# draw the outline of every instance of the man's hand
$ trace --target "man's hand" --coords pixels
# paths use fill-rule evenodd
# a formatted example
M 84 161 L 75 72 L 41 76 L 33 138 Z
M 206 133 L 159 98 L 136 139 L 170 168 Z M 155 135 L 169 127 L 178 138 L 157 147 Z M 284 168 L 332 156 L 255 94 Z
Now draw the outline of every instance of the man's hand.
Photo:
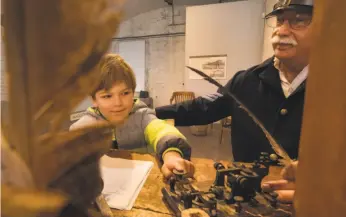
M 175 169 L 179 171 L 185 171 L 183 172 L 187 174 L 187 176 L 192 177 L 194 173 L 194 167 L 193 163 L 187 160 L 183 159 L 179 153 L 175 151 L 168 151 L 163 157 L 163 158 L 164 163 L 161 169 L 161 171 L 163 174 L 165 178 L 170 178 L 173 174 L 173 170 Z
M 281 174 L 284 179 L 292 182 L 295 182 L 297 170 L 298 165 L 298 161 L 295 161 L 293 162 L 282 170 Z
M 293 201 L 294 194 L 295 190 L 295 183 L 293 182 L 288 182 L 287 180 L 281 179 L 283 180 L 269 181 L 262 184 L 262 190 L 265 192 L 270 192 L 275 191 L 278 195 L 278 201 L 285 203 L 292 203 Z
M 295 182 L 296 172 L 298 164 L 298 161 L 296 161 L 291 164 L 283 169 L 281 173 L 283 179 L 279 180 L 266 182 L 262 184 L 262 187 L 263 191 L 268 192 L 275 191 L 279 194 L 277 199 L 281 202 L 288 203 L 292 203 L 293 201 L 295 189 Z

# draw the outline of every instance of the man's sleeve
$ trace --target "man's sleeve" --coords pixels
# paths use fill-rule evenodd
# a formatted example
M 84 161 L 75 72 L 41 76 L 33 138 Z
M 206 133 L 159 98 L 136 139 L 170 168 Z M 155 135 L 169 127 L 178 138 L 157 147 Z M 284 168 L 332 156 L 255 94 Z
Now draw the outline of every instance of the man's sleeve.
M 209 124 L 231 115 L 232 114 L 233 99 L 227 95 L 223 94 L 219 89 L 216 94 L 211 94 L 199 97 L 193 100 L 188 101 L 176 104 L 159 107 L 155 109 L 157 117 L 161 119 L 175 119 L 175 126 L 181 126 L 202 125 Z M 243 71 L 236 73 L 233 79 L 228 82 L 225 87 L 228 90 L 232 91 L 233 86 L 236 81 L 236 76 Z

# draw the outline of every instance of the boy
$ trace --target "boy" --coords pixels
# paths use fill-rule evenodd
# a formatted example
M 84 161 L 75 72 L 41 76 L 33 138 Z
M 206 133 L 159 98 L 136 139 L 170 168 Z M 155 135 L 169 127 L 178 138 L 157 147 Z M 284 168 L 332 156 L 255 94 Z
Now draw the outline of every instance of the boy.
M 148 108 L 144 103 L 137 99 L 133 99 L 136 86 L 136 81 L 134 73 L 130 66 L 118 55 L 114 54 L 106 54 L 99 63 L 100 78 L 98 87 L 93 91 L 91 95 L 93 102 L 93 106 L 88 108 L 85 115 L 70 127 L 70 130 L 92 124 L 98 121 L 107 120 L 116 126 L 113 130 L 113 148 L 125 149 L 144 153 L 155 152 L 163 165 L 161 169 L 164 176 L 167 178 L 171 176 L 174 169 L 179 170 L 184 170 L 188 175 L 192 176 L 194 172 L 194 165 L 189 161 L 191 154 L 191 149 L 185 138 L 176 128 L 157 118 L 154 111 Z

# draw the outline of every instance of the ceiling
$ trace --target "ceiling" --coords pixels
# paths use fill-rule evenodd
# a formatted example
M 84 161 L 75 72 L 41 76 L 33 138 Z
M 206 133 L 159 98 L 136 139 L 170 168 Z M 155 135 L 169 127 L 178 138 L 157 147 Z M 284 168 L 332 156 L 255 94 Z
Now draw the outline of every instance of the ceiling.
M 125 20 L 135 16 L 139 14 L 164 7 L 166 7 L 169 5 L 163 0 L 127 0 L 124 6 L 125 10 Z M 185 5 L 187 6 L 196 5 L 211 4 L 218 3 L 221 1 L 219 0 L 173 0 L 173 4 L 179 6 Z M 234 1 L 234 0 L 224 0 L 221 2 L 225 2 Z

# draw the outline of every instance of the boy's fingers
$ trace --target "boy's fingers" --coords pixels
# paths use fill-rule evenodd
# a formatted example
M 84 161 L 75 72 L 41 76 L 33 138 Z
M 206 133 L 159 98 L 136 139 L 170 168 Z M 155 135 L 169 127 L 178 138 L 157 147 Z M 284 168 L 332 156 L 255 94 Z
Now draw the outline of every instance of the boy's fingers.
M 187 172 L 186 169 L 186 165 L 185 167 L 184 162 L 176 162 L 174 166 L 174 169 L 179 170 L 177 171 L 186 173 Z
M 193 164 L 191 162 L 187 161 L 185 161 L 185 165 L 186 171 L 188 177 L 193 177 L 195 169 Z
M 164 177 L 167 178 L 171 177 L 173 174 L 173 170 L 177 170 L 177 171 L 185 174 L 189 177 L 192 177 L 195 169 L 193 164 L 190 162 L 186 160 L 180 160 L 182 161 L 177 161 L 173 163 L 174 162 L 169 162 L 163 165 L 161 169 L 161 171 Z
M 164 178 L 168 179 L 169 178 L 173 175 L 172 171 L 165 165 L 163 167 L 162 165 L 161 171 L 164 177 Z

